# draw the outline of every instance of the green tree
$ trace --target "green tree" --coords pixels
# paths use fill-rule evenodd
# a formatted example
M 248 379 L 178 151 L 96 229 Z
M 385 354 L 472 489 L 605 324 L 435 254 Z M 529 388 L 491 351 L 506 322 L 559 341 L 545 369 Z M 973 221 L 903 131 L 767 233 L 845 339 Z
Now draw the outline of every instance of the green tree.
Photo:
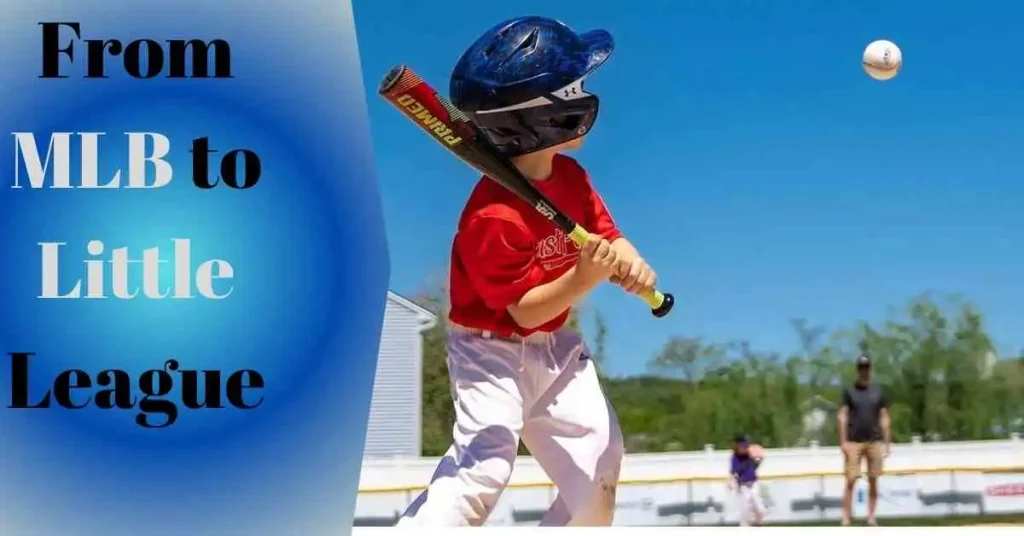
M 599 367 L 605 364 L 607 360 L 606 346 L 608 333 L 608 328 L 606 320 L 600 310 L 595 310 L 594 317 L 594 341 L 593 358 Z
M 573 307 L 570 311 L 569 316 L 566 323 L 566 327 L 575 331 L 582 334 L 583 330 L 581 324 L 581 312 L 580 308 Z
M 451 444 L 454 424 L 454 408 L 447 368 L 447 356 L 446 341 L 448 328 L 447 324 L 448 294 L 444 285 L 438 285 L 419 294 L 413 300 L 419 305 L 432 312 L 438 318 L 435 326 L 423 333 L 422 394 L 421 451 L 423 456 L 442 456 Z
M 854 379 L 853 357 L 866 350 L 874 360 L 874 378 L 886 388 L 890 398 L 895 440 L 906 441 L 916 434 L 927 439 L 963 440 L 999 437 L 1013 431 L 1024 432 L 1024 354 L 996 361 L 981 312 L 957 296 L 940 299 L 929 294 L 914 299 L 884 322 L 861 322 L 831 331 L 802 319 L 792 320 L 796 350 L 788 354 L 756 348 L 744 341 L 712 342 L 697 336 L 671 336 L 647 364 L 647 374 L 622 378 L 602 377 L 603 386 L 618 415 L 628 452 L 653 452 L 700 449 L 707 442 L 726 448 L 737 431 L 746 431 L 768 447 L 804 445 L 813 439 L 831 445 L 837 441 L 835 414 L 842 388 Z M 424 454 L 439 455 L 449 446 L 453 418 L 444 347 L 445 326 L 443 320 L 426 334 L 424 348 Z M 600 311 L 593 311 L 592 339 L 595 362 L 606 361 L 607 321 Z M 442 287 L 417 301 L 433 311 L 446 310 L 445 294 Z M 579 319 L 587 317 L 585 308 L 572 314 L 571 325 L 584 332 Z
M 688 386 L 694 386 L 702 377 L 705 370 L 717 368 L 725 354 L 725 347 L 721 345 L 707 344 L 699 337 L 685 337 L 673 336 L 665 344 L 660 351 L 648 364 L 649 371 L 680 379 Z

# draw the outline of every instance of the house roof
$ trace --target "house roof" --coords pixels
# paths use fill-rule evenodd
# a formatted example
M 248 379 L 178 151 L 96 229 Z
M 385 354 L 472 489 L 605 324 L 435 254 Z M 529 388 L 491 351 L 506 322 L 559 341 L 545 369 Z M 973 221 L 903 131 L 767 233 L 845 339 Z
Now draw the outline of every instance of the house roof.
M 423 323 L 431 325 L 436 321 L 436 315 L 421 306 L 406 298 L 390 290 L 387 293 L 388 300 L 414 313 L 420 318 Z

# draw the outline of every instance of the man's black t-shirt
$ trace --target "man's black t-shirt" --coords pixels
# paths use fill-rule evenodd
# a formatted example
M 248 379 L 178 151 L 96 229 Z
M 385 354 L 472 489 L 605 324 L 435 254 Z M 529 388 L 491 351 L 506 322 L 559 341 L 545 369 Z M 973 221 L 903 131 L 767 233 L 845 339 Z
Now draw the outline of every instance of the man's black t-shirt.
M 888 401 L 883 390 L 880 386 L 873 384 L 863 385 L 855 384 L 843 390 L 842 404 L 848 408 L 847 436 L 848 441 L 860 443 L 865 442 L 881 441 L 883 437 L 880 425 L 880 413 L 883 408 L 888 408 Z

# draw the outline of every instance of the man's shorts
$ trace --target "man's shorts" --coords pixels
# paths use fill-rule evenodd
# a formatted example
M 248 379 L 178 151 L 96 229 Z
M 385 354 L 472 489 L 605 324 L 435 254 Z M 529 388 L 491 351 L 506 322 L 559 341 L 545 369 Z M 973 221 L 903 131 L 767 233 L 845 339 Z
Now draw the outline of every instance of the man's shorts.
M 867 460 L 869 478 L 877 478 L 882 475 L 884 452 L 884 443 L 877 441 L 873 442 L 861 443 L 850 443 L 850 452 L 844 452 L 845 460 L 845 476 L 848 481 L 857 479 L 861 474 L 862 460 Z

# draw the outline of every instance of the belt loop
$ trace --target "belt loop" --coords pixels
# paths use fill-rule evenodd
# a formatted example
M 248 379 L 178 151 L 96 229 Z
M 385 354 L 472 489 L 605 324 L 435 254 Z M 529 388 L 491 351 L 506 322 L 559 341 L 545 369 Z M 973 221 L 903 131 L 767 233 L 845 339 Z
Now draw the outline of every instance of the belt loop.
M 482 330 L 481 333 L 482 338 L 487 339 L 491 339 L 492 337 L 492 332 L 488 330 Z

